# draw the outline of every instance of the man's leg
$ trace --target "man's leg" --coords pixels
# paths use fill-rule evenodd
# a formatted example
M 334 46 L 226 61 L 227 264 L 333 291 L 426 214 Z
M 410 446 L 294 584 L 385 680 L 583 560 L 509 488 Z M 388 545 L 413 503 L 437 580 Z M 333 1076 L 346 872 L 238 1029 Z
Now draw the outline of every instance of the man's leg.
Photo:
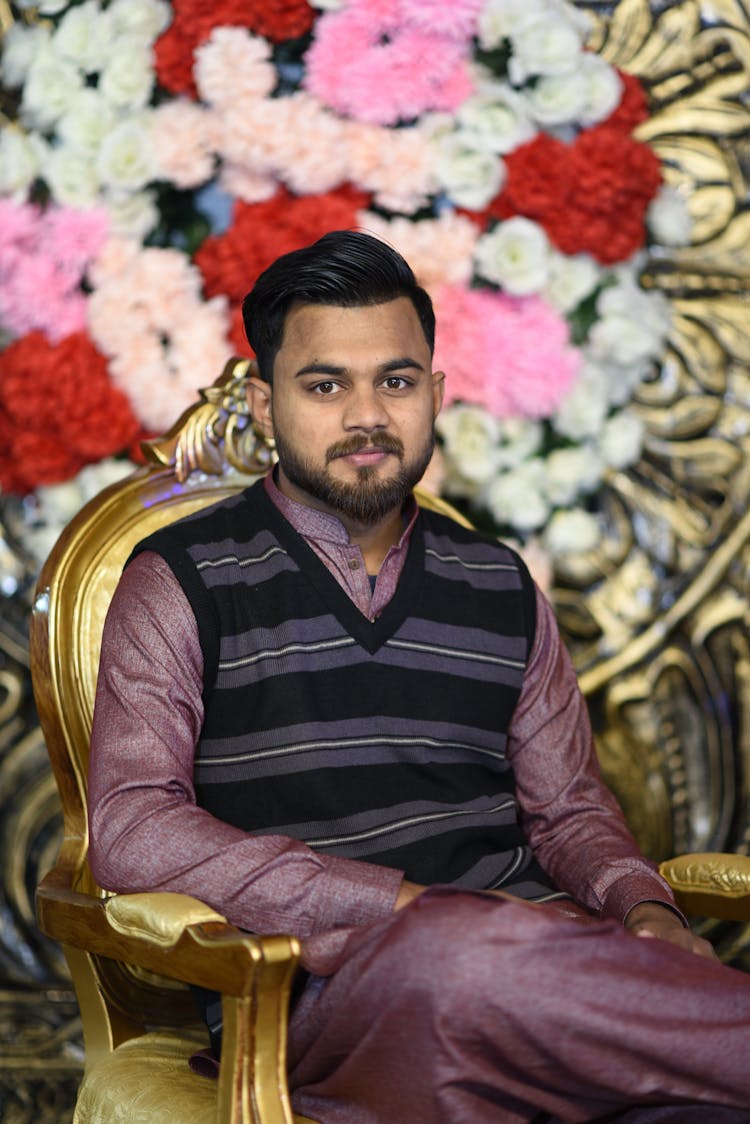
M 750 1053 L 750 977 L 656 940 L 631 938 L 617 923 L 567 918 L 553 907 L 536 907 L 447 888 L 429 891 L 391 918 L 368 927 L 350 940 L 348 959 L 330 979 L 312 979 L 294 1012 L 290 1030 L 291 1084 L 295 1109 L 329 1124 L 494 1124 L 544 1119 L 544 1114 L 567 1121 L 589 1121 L 640 1105 L 713 1104 L 738 1110 L 725 1120 L 750 1120 Z

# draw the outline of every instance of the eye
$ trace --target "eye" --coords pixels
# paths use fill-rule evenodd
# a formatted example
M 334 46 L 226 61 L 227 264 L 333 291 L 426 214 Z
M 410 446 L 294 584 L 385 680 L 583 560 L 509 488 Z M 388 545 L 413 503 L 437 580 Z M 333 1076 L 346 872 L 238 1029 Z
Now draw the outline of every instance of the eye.
M 312 393 L 322 396 L 330 396 L 338 392 L 340 388 L 337 383 L 336 383 L 331 380 L 326 380 L 321 382 L 317 383 L 310 387 Z
M 413 384 L 410 381 L 403 377 L 398 375 L 390 375 L 385 378 L 383 385 L 389 390 L 402 390 L 407 388 Z

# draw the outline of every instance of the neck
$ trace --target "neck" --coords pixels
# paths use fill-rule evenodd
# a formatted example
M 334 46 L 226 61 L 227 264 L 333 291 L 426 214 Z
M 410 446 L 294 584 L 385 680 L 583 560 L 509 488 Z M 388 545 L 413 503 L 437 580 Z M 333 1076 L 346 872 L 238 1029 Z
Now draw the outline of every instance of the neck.
M 403 521 L 400 509 L 396 509 L 375 525 L 364 526 L 353 524 L 343 518 L 342 521 L 349 535 L 350 542 L 360 547 L 368 574 L 377 574 L 388 552 L 400 539 L 403 529 Z

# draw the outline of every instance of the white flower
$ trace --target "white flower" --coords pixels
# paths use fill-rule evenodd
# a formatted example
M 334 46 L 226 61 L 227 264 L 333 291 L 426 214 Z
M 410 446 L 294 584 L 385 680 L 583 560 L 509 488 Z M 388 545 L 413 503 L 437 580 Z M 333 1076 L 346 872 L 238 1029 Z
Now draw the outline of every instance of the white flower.
M 550 245 L 544 230 L 537 224 L 523 217 L 515 217 L 498 225 L 489 233 L 478 239 L 475 251 L 476 270 L 482 277 L 499 285 L 510 294 L 520 296 L 536 293 L 547 283 L 548 276 Z
M 85 209 L 94 205 L 97 201 L 99 180 L 93 160 L 84 153 L 66 146 L 50 148 L 48 159 L 44 162 L 43 175 L 56 202 L 63 205 Z
M 546 491 L 548 498 L 553 506 L 569 506 L 582 493 L 592 492 L 601 482 L 603 469 L 602 462 L 594 450 L 586 446 L 579 446 L 554 450 L 549 455 L 546 462 L 547 472 Z
M 685 198 L 678 190 L 668 185 L 663 185 L 658 194 L 649 206 L 646 217 L 648 226 L 655 240 L 665 246 L 683 246 L 689 243 L 692 230 L 692 221 Z
M 93 73 L 99 70 L 102 59 L 107 57 L 112 41 L 112 26 L 109 14 L 101 10 L 97 0 L 84 0 L 84 3 L 70 7 L 61 20 L 54 34 L 53 41 L 55 49 L 61 56 L 70 60 L 87 73 Z
M 540 17 L 547 9 L 547 0 L 527 0 L 523 4 L 516 0 L 488 0 L 480 11 L 478 19 L 478 36 L 481 47 L 488 50 L 500 45 L 503 39 L 512 37 L 527 25 Z
M 484 83 L 474 96 L 467 99 L 459 108 L 457 118 L 462 134 L 472 148 L 499 154 L 507 153 L 536 136 L 536 130 L 528 115 L 523 98 L 505 82 Z
M 587 85 L 584 75 L 576 68 L 563 74 L 542 76 L 533 87 L 526 92 L 526 98 L 529 110 L 535 121 L 546 126 L 555 126 L 575 121 L 579 118 L 586 103 Z
M 48 29 L 39 26 L 27 27 L 19 23 L 13 23 L 6 32 L 2 41 L 2 58 L 0 62 L 0 71 L 4 85 L 11 89 L 18 88 L 24 83 L 33 60 L 50 43 L 50 34 Z
M 97 90 L 89 87 L 79 91 L 71 101 L 67 111 L 59 120 L 57 128 L 58 137 L 67 145 L 92 156 L 98 151 L 105 135 L 114 127 L 115 121 L 114 111 Z
M 600 279 L 600 268 L 592 257 L 584 253 L 570 256 L 551 250 L 548 260 L 548 279 L 541 293 L 562 315 L 571 312 L 588 296 L 592 293 Z
M 40 171 L 41 161 L 40 149 L 44 147 L 34 142 L 34 136 L 29 136 L 18 127 L 12 125 L 0 130 L 0 194 L 11 196 L 25 196 L 29 187 Z
M 17 0 L 17 6 L 24 10 L 36 8 L 41 15 L 54 15 L 58 14 L 68 6 L 70 0 Z
M 497 459 L 499 467 L 506 469 L 514 468 L 538 452 L 542 442 L 543 432 L 541 424 L 537 421 L 519 417 L 503 419 L 500 424 L 501 443 L 497 453 Z
M 104 194 L 102 201 L 108 212 L 111 230 L 114 234 L 142 241 L 158 224 L 160 216 L 153 191 L 142 191 L 131 193 L 108 192 Z
M 499 476 L 489 485 L 484 494 L 484 501 L 497 523 L 512 526 L 520 532 L 532 531 L 543 525 L 549 515 L 549 507 L 545 495 L 545 465 L 542 459 L 534 458 Z
M 154 69 L 151 49 L 147 43 L 134 36 L 125 36 L 119 39 L 99 77 L 98 88 L 107 100 L 120 109 L 135 110 L 144 108 L 150 99 L 154 83 Z
M 137 190 L 154 178 L 155 166 L 150 133 L 146 117 L 134 117 L 123 120 L 103 140 L 96 163 L 102 184 L 111 189 L 123 191 Z
M 495 451 L 499 438 L 499 427 L 497 421 L 484 409 L 478 406 L 462 404 L 448 407 L 437 417 L 436 428 L 444 443 L 445 452 L 450 464 L 464 480 L 481 485 L 488 483 L 496 471 Z
M 151 43 L 168 25 L 171 17 L 170 6 L 163 0 L 111 0 L 108 11 L 112 21 L 115 34 L 135 35 Z
M 600 56 L 590 51 L 584 51 L 581 56 L 579 64 L 581 76 L 584 80 L 586 91 L 585 103 L 580 112 L 579 119 L 583 125 L 588 126 L 595 124 L 607 118 L 617 107 L 620 103 L 623 91 L 623 82 L 616 70 Z
M 83 87 L 83 76 L 77 66 L 70 61 L 62 58 L 49 46 L 45 46 L 35 56 L 30 66 L 23 90 L 21 102 L 21 117 L 28 125 L 44 130 L 53 127 L 69 106 L 73 98 Z
M 438 138 L 437 147 L 436 175 L 441 186 L 456 205 L 472 209 L 482 209 L 500 190 L 505 180 L 505 168 L 501 159 L 493 154 L 473 147 L 461 132 L 453 132 Z
M 609 383 L 606 372 L 594 363 L 587 361 L 581 370 L 574 384 L 565 394 L 552 419 L 554 427 L 558 433 L 574 441 L 578 441 L 595 435 L 600 431 L 608 412 L 610 397 Z
M 644 426 L 640 419 L 630 412 L 621 411 L 609 418 L 599 439 L 599 448 L 602 458 L 608 466 L 617 469 L 622 469 L 636 462 L 639 458 L 643 444 Z
M 531 77 L 542 75 L 559 75 L 575 69 L 580 62 L 582 40 L 579 32 L 566 17 L 551 7 L 520 28 L 512 36 L 512 52 L 508 67 L 511 82 L 518 86 Z
M 670 305 L 662 293 L 647 293 L 640 289 L 632 278 L 624 275 L 617 285 L 604 289 L 597 300 L 597 310 L 600 316 L 591 329 L 589 341 L 592 356 L 599 361 L 612 362 L 624 367 L 640 366 L 661 354 L 671 321 Z
M 579 509 L 568 511 L 556 511 L 544 530 L 543 541 L 545 547 L 553 557 L 568 554 L 585 552 L 595 548 L 600 538 L 600 527 L 594 515 Z

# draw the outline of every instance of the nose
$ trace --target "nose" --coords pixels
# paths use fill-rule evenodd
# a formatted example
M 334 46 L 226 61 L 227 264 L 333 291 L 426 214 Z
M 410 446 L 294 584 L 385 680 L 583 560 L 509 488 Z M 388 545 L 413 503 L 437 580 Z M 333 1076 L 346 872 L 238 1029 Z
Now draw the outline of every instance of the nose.
M 347 392 L 347 398 L 342 420 L 345 429 L 360 431 L 368 433 L 388 426 L 389 418 L 385 404 L 376 387 L 370 385 L 366 386 L 359 386 L 355 385 Z

